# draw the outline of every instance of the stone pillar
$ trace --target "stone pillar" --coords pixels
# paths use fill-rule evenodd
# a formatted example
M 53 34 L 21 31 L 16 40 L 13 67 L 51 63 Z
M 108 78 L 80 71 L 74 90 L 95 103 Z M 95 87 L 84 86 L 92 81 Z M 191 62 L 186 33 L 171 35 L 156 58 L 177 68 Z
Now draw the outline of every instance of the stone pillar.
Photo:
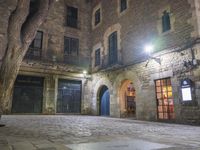
M 56 108 L 57 92 L 57 81 L 58 81 L 56 76 L 51 75 L 46 77 L 45 76 L 44 84 L 44 88 L 43 97 L 44 95 L 43 102 L 43 114 L 55 114 L 56 112 Z

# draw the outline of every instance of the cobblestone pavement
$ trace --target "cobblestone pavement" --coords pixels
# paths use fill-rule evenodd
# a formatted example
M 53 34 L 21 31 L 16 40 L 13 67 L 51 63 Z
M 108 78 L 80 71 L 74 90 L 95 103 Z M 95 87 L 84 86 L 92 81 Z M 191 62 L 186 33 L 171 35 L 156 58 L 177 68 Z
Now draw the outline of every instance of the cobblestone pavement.
M 0 150 L 70 150 L 69 147 L 73 149 L 73 145 L 78 145 L 82 143 L 86 144 L 89 143 L 106 143 L 110 142 L 112 146 L 116 141 L 116 144 L 122 143 L 125 141 L 130 141 L 130 143 L 141 143 L 141 148 L 147 142 L 168 145 L 165 150 L 173 149 L 174 150 L 181 149 L 179 150 L 195 149 L 200 150 L 200 127 L 191 126 L 183 125 L 169 124 L 150 122 L 138 121 L 134 120 L 120 119 L 99 117 L 85 116 L 62 116 L 22 115 L 11 115 L 7 116 L 3 116 L 1 122 L 2 123 L 6 124 L 6 126 L 0 128 Z M 125 150 L 125 148 L 120 148 L 120 150 Z M 84 150 L 89 150 L 89 148 L 85 148 Z M 143 148 L 145 150 L 149 148 Z M 109 149 L 114 149 L 110 147 Z

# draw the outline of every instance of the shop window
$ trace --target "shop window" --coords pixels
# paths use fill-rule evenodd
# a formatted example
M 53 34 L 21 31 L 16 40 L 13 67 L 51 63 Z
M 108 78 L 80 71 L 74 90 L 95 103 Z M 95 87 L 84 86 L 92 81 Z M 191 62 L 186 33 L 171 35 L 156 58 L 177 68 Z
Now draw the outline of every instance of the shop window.
M 101 19 L 101 14 L 99 13 L 101 13 L 99 8 L 95 13 L 95 26 L 100 23 Z
M 120 0 L 120 12 L 122 12 L 127 9 L 127 0 Z
M 157 106 L 158 119 L 163 120 L 168 120 L 175 119 L 174 107 L 174 103 L 172 93 L 172 87 L 170 78 L 165 78 L 167 79 L 160 79 L 155 81 L 156 89 Z
M 171 28 L 170 14 L 169 12 L 165 11 L 163 12 L 162 21 L 162 31 L 165 32 L 170 30 Z
M 78 24 L 78 9 L 73 7 L 67 6 L 67 23 L 66 21 L 67 26 L 75 28 L 77 28 Z
M 95 66 L 99 66 L 100 64 L 100 49 L 97 49 L 95 52 Z

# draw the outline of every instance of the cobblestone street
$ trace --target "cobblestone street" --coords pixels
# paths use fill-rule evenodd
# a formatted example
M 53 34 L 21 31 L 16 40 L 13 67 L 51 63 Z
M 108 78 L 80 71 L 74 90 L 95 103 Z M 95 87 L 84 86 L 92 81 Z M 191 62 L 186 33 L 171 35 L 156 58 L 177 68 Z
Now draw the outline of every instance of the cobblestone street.
M 71 150 L 69 149 L 76 150 L 109 150 L 118 149 L 122 150 L 135 149 L 139 150 L 158 149 L 163 149 L 168 150 L 173 149 L 200 149 L 200 127 L 182 125 L 148 122 L 132 120 L 110 118 L 83 116 L 45 116 L 37 115 L 39 116 L 31 115 L 27 116 L 19 115 L 21 116 L 12 115 L 10 116 L 3 116 L 2 121 L 6 126 L 0 128 L 0 150 Z

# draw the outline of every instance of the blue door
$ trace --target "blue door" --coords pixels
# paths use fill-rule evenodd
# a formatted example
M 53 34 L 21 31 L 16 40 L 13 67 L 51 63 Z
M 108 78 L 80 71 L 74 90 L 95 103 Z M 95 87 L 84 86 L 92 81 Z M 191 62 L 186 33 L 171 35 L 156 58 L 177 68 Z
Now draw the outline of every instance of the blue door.
M 103 94 L 101 98 L 101 116 L 109 116 L 110 114 L 110 97 L 109 90 L 106 90 Z

